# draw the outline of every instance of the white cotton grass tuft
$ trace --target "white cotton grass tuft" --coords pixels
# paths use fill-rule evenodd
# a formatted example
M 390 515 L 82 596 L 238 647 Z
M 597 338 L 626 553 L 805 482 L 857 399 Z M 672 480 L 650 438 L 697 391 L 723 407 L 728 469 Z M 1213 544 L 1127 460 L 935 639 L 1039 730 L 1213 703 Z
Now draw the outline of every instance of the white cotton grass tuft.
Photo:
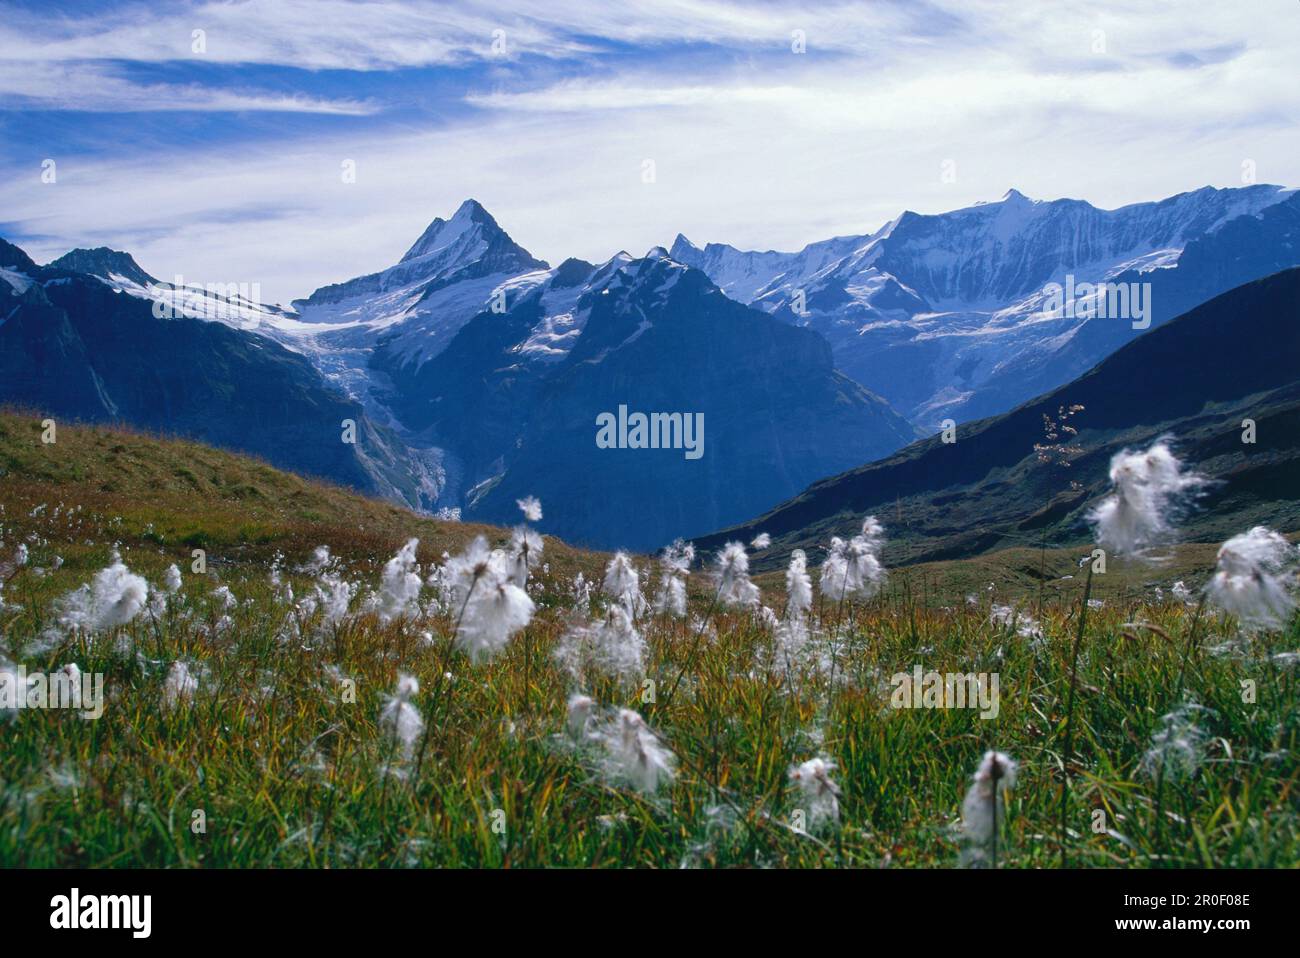
M 807 561 L 805 552 L 799 548 L 792 551 L 786 573 L 787 601 L 786 614 L 787 618 L 801 620 L 811 609 L 813 601 L 812 585 L 807 570 Z
M 514 635 L 530 623 L 535 607 L 531 598 L 521 589 L 511 582 L 501 579 L 482 585 L 465 607 L 456 636 L 457 645 L 476 663 L 489 659 L 502 651 Z
M 644 674 L 645 641 L 628 612 L 622 605 L 614 604 L 609 606 L 603 619 L 596 624 L 584 623 L 573 626 L 566 632 L 557 645 L 555 653 L 556 660 L 579 682 L 589 669 L 616 679 L 636 679 Z
M 181 573 L 177 565 L 172 563 L 165 572 L 163 578 L 163 588 L 167 595 L 174 595 L 180 590 L 182 583 Z
M 1176 516 L 1188 497 L 1204 489 L 1209 484 L 1207 479 L 1186 469 L 1170 449 L 1166 440 L 1160 440 L 1144 451 L 1123 450 L 1113 456 L 1108 474 L 1114 491 L 1088 513 L 1088 520 L 1095 525 L 1096 538 L 1099 544 L 1120 554 L 1141 554 L 1145 549 L 1172 541 Z
M 804 811 L 805 831 L 812 833 L 838 826 L 840 817 L 838 798 L 841 789 L 830 777 L 836 767 L 834 762 L 816 757 L 790 768 L 787 776 L 799 792 L 800 810 Z
M 762 532 L 755 537 L 750 543 L 750 547 L 757 551 L 761 551 L 770 547 L 772 540 L 770 535 L 766 532 Z
M 544 544 L 542 537 L 534 530 L 525 526 L 518 526 L 512 532 L 508 553 L 511 581 L 521 589 L 525 589 L 531 572 L 542 563 Z
M 715 560 L 714 577 L 717 584 L 717 593 L 718 601 L 723 607 L 742 608 L 751 608 L 759 605 L 760 591 L 749 578 L 749 561 L 744 545 L 739 542 L 728 542 L 717 554 Z
M 602 588 L 602 592 L 623 606 L 633 617 L 643 610 L 645 603 L 641 593 L 639 574 L 633 565 L 631 558 L 626 552 L 617 551 L 611 559 L 607 566 Z
M 162 696 L 162 705 L 165 710 L 173 710 L 183 705 L 190 705 L 198 688 L 198 681 L 184 662 L 176 661 L 171 666 L 164 682 Z
M 443 568 L 444 581 L 453 602 L 459 608 L 477 589 L 481 581 L 499 573 L 499 567 L 494 569 L 494 557 L 485 538 L 481 535 L 475 537 L 468 545 L 463 553 L 448 558 Z
M 477 663 L 493 657 L 505 648 L 512 636 L 530 623 L 535 607 L 531 597 L 510 578 L 506 555 L 498 550 L 489 550 L 485 539 L 481 535 L 471 542 L 465 553 L 448 560 L 445 567 L 454 602 L 459 608 L 455 639 L 456 645 Z
M 1211 711 L 1195 703 L 1187 703 L 1162 717 L 1161 726 L 1152 736 L 1151 745 L 1142 758 L 1141 770 L 1151 778 L 1177 782 L 1191 778 L 1202 764 L 1208 735 L 1201 725 L 1202 719 L 1212 715 Z
M 114 552 L 109 566 L 96 573 L 91 583 L 65 595 L 57 604 L 58 621 L 63 628 L 70 631 L 82 630 L 87 632 L 106 631 L 129 623 L 146 607 L 149 586 L 144 578 L 131 572 L 123 562 L 118 553 Z
M 1216 573 L 1206 585 L 1206 593 L 1213 603 L 1239 620 L 1247 631 L 1279 629 L 1285 626 L 1297 604 L 1289 589 L 1287 579 L 1296 557 L 1296 550 L 1282 535 L 1263 526 L 1257 526 L 1226 541 L 1218 551 Z
M 1007 605 L 993 604 L 990 609 L 990 622 L 1004 629 L 1013 629 L 1022 638 L 1038 641 L 1043 639 L 1042 629 L 1038 621 L 1029 613 L 1018 608 Z
M 419 598 L 423 582 L 417 570 L 416 553 L 419 542 L 418 538 L 410 538 L 385 565 L 382 573 L 380 590 L 377 596 L 377 612 L 381 622 L 388 623 L 394 620 L 412 617 L 419 614 Z
M 864 518 L 860 533 L 847 542 L 837 537 L 832 538 L 829 554 L 823 564 L 820 579 L 821 592 L 825 598 L 837 603 L 847 599 L 870 599 L 878 592 L 886 577 L 886 571 L 878 556 L 884 542 L 884 528 L 873 514 Z
M 998 851 L 997 841 L 1000 823 L 1005 819 L 1004 793 L 1015 787 L 1018 764 L 1004 753 L 990 750 L 983 756 L 962 804 L 961 830 L 965 845 L 962 854 L 962 863 L 968 867 L 996 866 Z
M 812 635 L 807 622 L 802 618 L 787 617 L 777 623 L 773 629 L 772 664 L 780 672 L 790 678 L 800 665 L 811 647 L 809 643 Z
M 567 717 L 567 730 L 572 738 L 579 741 L 583 740 L 587 734 L 595 703 L 591 697 L 581 694 L 573 694 L 568 700 L 566 709 Z
M 355 589 L 354 584 L 346 581 L 338 573 L 327 570 L 322 572 L 314 585 L 314 593 L 310 606 L 313 610 L 318 609 L 322 612 L 321 627 L 330 627 L 339 625 L 347 617 Z
M 603 617 L 595 622 L 588 621 L 581 613 L 577 615 L 556 644 L 553 655 L 556 662 L 578 686 L 584 685 L 592 672 L 622 681 L 639 678 L 644 672 L 645 641 L 633 620 L 623 605 L 611 604 L 606 609 Z
M 610 771 L 617 780 L 647 794 L 654 794 L 662 784 L 670 783 L 675 775 L 675 757 L 649 728 L 641 716 L 633 710 L 621 709 L 600 736 L 610 760 Z
M 212 592 L 212 597 L 217 600 L 222 609 L 229 610 L 235 608 L 238 604 L 238 600 L 228 586 L 223 584 Z
M 415 677 L 405 674 L 399 674 L 394 693 L 386 698 L 380 714 L 380 726 L 391 741 L 400 748 L 404 758 L 410 760 L 417 740 L 424 727 L 424 721 L 419 711 L 410 701 L 419 691 L 419 682 Z
M 539 522 L 543 517 L 542 509 L 540 501 L 536 498 L 532 496 L 528 496 L 517 501 L 517 505 L 523 514 L 526 521 L 531 522 Z
M 687 611 L 687 602 L 686 579 L 695 557 L 694 546 L 678 538 L 663 550 L 660 557 L 661 576 L 654 602 L 655 612 L 681 617 L 685 616 Z

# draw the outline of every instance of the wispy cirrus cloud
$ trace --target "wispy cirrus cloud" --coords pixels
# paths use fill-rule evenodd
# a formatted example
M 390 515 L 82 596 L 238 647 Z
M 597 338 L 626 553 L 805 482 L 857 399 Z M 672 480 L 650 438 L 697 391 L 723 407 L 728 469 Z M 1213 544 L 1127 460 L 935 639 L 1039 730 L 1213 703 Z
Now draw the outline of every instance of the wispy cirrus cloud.
M 869 231 L 906 208 L 929 213 L 999 196 L 1012 185 L 1035 197 L 1077 196 L 1111 207 L 1207 185 L 1241 185 L 1246 174 L 1290 185 L 1300 182 L 1300 93 L 1293 76 L 1300 49 L 1300 6 L 1272 2 L 1251 16 L 1206 0 L 1128 4 L 1063 0 L 1048 4 L 945 0 L 922 3 L 737 3 L 703 0 L 607 5 L 562 0 L 546 3 L 284 3 L 117 4 L 15 7 L 0 25 L 0 209 L 14 236 L 45 258 L 89 243 L 131 248 L 150 271 L 258 280 L 268 297 L 284 300 L 394 261 L 434 215 L 446 215 L 468 195 L 482 200 L 525 247 L 554 262 L 574 254 L 592 260 L 669 242 L 675 233 L 761 248 L 795 248 L 825 236 Z M 41 182 L 40 158 L 59 160 L 58 184 Z M 357 181 L 344 183 L 339 167 L 351 160 Z M 205 52 L 191 49 L 197 29 L 204 30 Z
M 32 63 L 0 59 L 0 95 L 7 97 L 6 108 L 10 110 L 58 110 L 109 113 L 197 111 L 214 112 L 262 111 L 348 115 L 368 115 L 380 109 L 377 104 L 360 100 L 321 98 L 300 93 L 288 94 L 210 86 L 200 83 L 169 83 L 132 81 L 119 74 L 113 66 L 100 64 Z

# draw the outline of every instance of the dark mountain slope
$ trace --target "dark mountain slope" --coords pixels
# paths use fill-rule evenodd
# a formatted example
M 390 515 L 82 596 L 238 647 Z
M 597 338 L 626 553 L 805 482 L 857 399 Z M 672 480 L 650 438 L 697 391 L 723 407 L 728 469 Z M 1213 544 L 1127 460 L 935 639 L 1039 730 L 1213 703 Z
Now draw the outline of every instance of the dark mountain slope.
M 511 303 L 504 315 L 485 311 L 465 325 L 442 354 L 421 367 L 405 392 L 400 415 L 413 428 L 432 428 L 438 440 L 457 452 L 477 485 L 468 502 L 468 516 L 487 521 L 509 521 L 517 515 L 515 500 L 531 493 L 545 503 L 544 529 L 580 544 L 653 549 L 673 539 L 761 510 L 816 478 L 907 442 L 915 433 L 887 404 L 834 370 L 829 345 L 813 331 L 797 329 L 726 298 L 706 277 L 657 251 L 643 259 L 617 258 L 593 273 L 565 314 L 566 324 L 546 337 L 547 301 L 564 300 L 566 286 L 587 264 L 574 266 Z M 600 448 L 597 444 L 597 416 L 617 413 L 621 405 L 631 412 L 704 415 L 703 455 L 688 459 L 685 449 Z
M 767 530 L 774 538 L 770 561 L 796 547 L 813 548 L 853 528 L 864 513 L 877 512 L 890 530 L 891 544 L 886 557 L 893 562 L 964 556 L 1015 543 L 1082 542 L 1088 533 L 1082 517 L 1089 503 L 1106 490 L 1109 458 L 1123 446 L 1141 446 L 1168 432 L 1184 459 L 1222 482 L 1203 500 L 1186 528 L 1190 538 L 1214 539 L 1258 521 L 1283 529 L 1300 528 L 1300 269 L 1292 269 L 1229 291 L 1129 344 L 1075 381 L 1003 415 L 959 427 L 957 442 L 945 445 L 938 436 L 923 440 L 886 459 L 813 484 L 800 495 L 750 523 L 696 541 L 705 548 Z M 1043 419 L 1074 403 L 1086 407 L 1070 421 L 1080 430 L 1074 442 L 1081 450 L 1068 466 L 1038 463 L 1033 446 L 1044 439 Z M 1242 443 L 1242 420 L 1256 421 L 1257 443 Z
M 59 418 L 92 422 L 121 422 L 260 456 L 281 467 L 332 480 L 363 491 L 389 494 L 390 459 L 403 450 L 363 415 L 361 407 L 328 386 L 308 360 L 267 339 L 218 323 L 186 318 L 158 319 L 149 301 L 122 294 L 92 276 L 72 271 L 31 265 L 18 284 L 0 282 L 0 401 L 33 408 Z M 356 421 L 357 444 L 342 442 L 342 420 Z

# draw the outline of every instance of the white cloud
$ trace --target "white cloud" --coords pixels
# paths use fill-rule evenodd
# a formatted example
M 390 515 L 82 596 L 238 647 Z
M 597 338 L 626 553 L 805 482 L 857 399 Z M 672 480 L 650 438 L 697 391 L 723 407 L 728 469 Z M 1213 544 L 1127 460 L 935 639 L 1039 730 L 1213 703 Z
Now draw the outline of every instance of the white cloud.
M 682 232 L 696 240 L 786 250 L 833 235 L 867 232 L 907 208 L 931 213 L 997 197 L 1012 185 L 1035 197 L 1076 196 L 1110 208 L 1205 185 L 1241 186 L 1242 163 L 1253 160 L 1260 181 L 1300 185 L 1300 90 L 1293 78 L 1300 56 L 1300 12 L 1252 19 L 1213 4 L 1152 4 L 1126 11 L 1070 1 L 1049 7 L 963 2 L 928 30 L 895 7 L 827 7 L 805 16 L 792 6 L 735 7 L 710 1 L 598 11 L 605 24 L 562 2 L 521 34 L 558 57 L 575 48 L 569 37 L 587 32 L 631 42 L 701 40 L 782 45 L 793 27 L 808 29 L 809 55 L 716 55 L 658 67 L 644 56 L 600 60 L 565 82 L 467 91 L 471 116 L 435 129 L 385 129 L 347 135 L 334 128 L 229 155 L 221 142 L 189 145 L 184 153 L 136 156 L 123 149 L 95 162 L 61 157 L 57 185 L 41 184 L 38 169 L 5 171 L 0 187 L 3 217 L 44 238 L 30 250 L 39 258 L 98 243 L 130 249 L 155 274 L 261 283 L 264 295 L 281 301 L 394 262 L 434 215 L 448 215 L 466 195 L 480 199 L 522 246 L 556 263 L 570 254 L 600 261 L 623 247 L 637 254 Z M 215 55 L 389 67 L 426 57 L 470 55 L 490 43 L 491 16 L 470 5 L 449 22 L 461 46 L 428 47 L 410 17 L 437 18 L 433 7 L 342 7 L 311 25 L 299 5 L 222 7 L 215 12 L 254 37 L 235 51 L 220 50 L 224 28 L 208 35 Z M 163 38 L 179 31 L 188 51 L 188 20 L 174 16 L 147 26 L 135 47 L 167 51 Z M 129 49 L 132 20 L 101 41 L 105 59 Z M 72 39 L 45 55 L 90 56 L 91 39 Z M 357 160 L 357 183 L 341 183 L 340 162 Z M 956 183 L 940 180 L 943 161 L 956 161 Z M 640 180 L 645 159 L 655 160 L 657 182 Z M 836 57 L 813 56 L 822 41 L 839 45 Z M 1093 30 L 1105 31 L 1105 52 L 1093 53 Z M 511 37 L 514 21 L 498 15 Z
M 376 112 L 376 104 L 353 100 L 335 100 L 202 86 L 198 84 L 138 83 L 132 82 L 97 64 L 32 63 L 0 60 L 0 94 L 22 100 L 9 100 L 5 105 L 11 109 L 48 109 L 114 113 L 192 111 L 263 111 L 358 115 Z

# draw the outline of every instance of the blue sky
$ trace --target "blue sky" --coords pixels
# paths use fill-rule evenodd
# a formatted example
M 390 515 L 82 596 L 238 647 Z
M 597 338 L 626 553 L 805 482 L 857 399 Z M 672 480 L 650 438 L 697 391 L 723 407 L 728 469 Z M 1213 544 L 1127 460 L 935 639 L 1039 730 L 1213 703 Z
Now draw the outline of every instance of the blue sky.
M 870 231 L 907 208 L 930 213 L 996 198 L 1012 186 L 1035 198 L 1073 196 L 1110 208 L 1208 185 L 1237 187 L 1247 179 L 1300 186 L 1300 4 L 1290 0 L 1002 3 L 975 0 L 799 4 L 786 2 L 386 3 L 281 0 L 275 3 L 0 3 L 0 232 L 43 262 L 75 246 L 104 245 L 130 250 L 147 270 L 167 280 L 259 283 L 265 299 L 281 301 L 394 262 L 429 222 L 473 195 L 525 248 L 555 263 L 572 254 L 597 261 L 672 241 L 676 233 L 753 248 L 793 249 L 827 236 Z M 42 162 L 53 159 L 57 179 L 42 183 Z M 343 182 L 344 162 L 355 163 L 356 182 Z M 645 161 L 654 161 L 654 182 L 644 182 Z

